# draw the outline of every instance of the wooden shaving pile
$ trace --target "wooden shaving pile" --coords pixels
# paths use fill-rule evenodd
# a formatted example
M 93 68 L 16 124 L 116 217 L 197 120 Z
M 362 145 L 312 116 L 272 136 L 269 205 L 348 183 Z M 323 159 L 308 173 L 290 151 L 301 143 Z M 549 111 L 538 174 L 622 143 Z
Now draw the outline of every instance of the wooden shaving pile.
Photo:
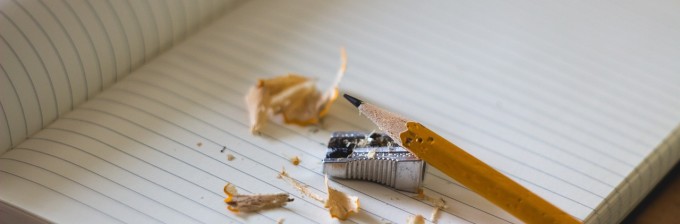
M 227 209 L 233 212 L 255 212 L 257 211 L 285 206 L 287 202 L 294 201 L 287 193 L 271 194 L 247 195 L 242 195 L 238 194 L 237 190 L 234 185 L 229 183 L 224 187 L 224 191 L 227 197 L 224 201 L 228 204 Z
M 291 74 L 279 76 L 268 79 L 259 79 L 256 85 L 250 88 L 245 99 L 250 119 L 251 132 L 256 133 L 263 128 L 268 118 L 268 114 L 277 115 L 282 115 L 285 123 L 290 124 L 295 124 L 303 126 L 319 123 L 321 117 L 328 113 L 331 105 L 337 98 L 338 94 L 338 85 L 344 74 L 346 69 L 346 54 L 343 48 L 341 51 L 341 66 L 337 74 L 333 85 L 323 94 L 316 88 L 315 81 L 307 77 L 295 74 Z

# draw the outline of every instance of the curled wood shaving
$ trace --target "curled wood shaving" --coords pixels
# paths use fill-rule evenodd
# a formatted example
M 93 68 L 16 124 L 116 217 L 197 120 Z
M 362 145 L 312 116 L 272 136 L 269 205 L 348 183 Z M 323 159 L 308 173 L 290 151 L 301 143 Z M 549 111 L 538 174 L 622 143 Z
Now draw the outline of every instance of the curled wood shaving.
M 328 191 L 328 198 L 325 200 L 324 207 L 329 209 L 331 217 L 340 219 L 341 220 L 345 220 L 353 213 L 357 213 L 359 210 L 359 202 L 358 197 L 354 196 L 350 196 L 342 192 L 331 187 L 328 183 L 328 178 L 326 175 L 325 179 L 325 183 Z
M 324 207 L 328 209 L 331 217 L 342 220 L 346 220 L 350 215 L 359 211 L 359 202 L 358 197 L 348 195 L 334 188 L 330 187 L 327 175 L 325 178 L 325 182 L 328 194 L 327 198 L 324 198 L 310 191 L 307 186 L 300 183 L 296 180 L 290 177 L 285 170 L 282 170 L 278 177 L 289 183 L 303 194 L 324 204 Z
M 287 193 L 271 194 L 245 195 L 240 195 L 232 184 L 228 183 L 224 188 L 224 191 L 227 197 L 224 201 L 228 204 L 227 209 L 233 212 L 254 212 L 259 211 L 264 209 L 268 209 L 280 207 L 285 206 L 289 202 L 294 201 Z
M 332 85 L 326 92 L 322 93 L 315 87 L 315 81 L 307 77 L 295 74 L 291 74 L 275 77 L 268 79 L 259 79 L 256 85 L 250 88 L 245 98 L 250 120 L 251 133 L 255 133 L 263 128 L 267 120 L 268 114 L 278 115 L 282 115 L 285 123 L 304 126 L 319 123 L 321 117 L 328 113 L 331 105 L 337 98 L 338 94 L 338 85 L 344 74 L 346 69 L 346 54 L 344 48 L 341 51 L 341 66 Z
M 234 184 L 228 183 L 227 183 L 224 188 L 224 190 L 225 194 L 230 195 L 238 195 L 238 193 L 237 189 Z

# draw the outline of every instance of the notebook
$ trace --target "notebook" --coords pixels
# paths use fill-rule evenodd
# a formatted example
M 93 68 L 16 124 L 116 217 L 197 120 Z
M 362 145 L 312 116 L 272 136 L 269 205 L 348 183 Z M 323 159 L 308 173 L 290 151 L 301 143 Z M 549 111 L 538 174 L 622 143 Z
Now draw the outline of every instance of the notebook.
M 184 1 L 2 1 L 0 8 L 1 95 L 0 218 L 7 222 L 121 223 L 335 223 L 324 207 L 276 176 L 283 169 L 318 195 L 326 195 L 321 161 L 331 132 L 356 130 L 369 132 L 377 129 L 348 103 L 337 101 L 319 126 L 302 127 L 272 122 L 257 135 L 250 134 L 244 95 L 257 79 L 292 73 L 314 77 L 322 90 L 331 85 L 339 63 L 340 47 L 347 48 L 348 70 L 339 87 L 342 91 L 418 121 L 585 223 L 614 223 L 626 216 L 680 158 L 680 54 L 679 3 L 661 1 L 650 4 L 631 2 L 565 2 L 439 1 L 426 4 L 402 1 Z M 429 216 L 434 206 L 407 193 L 370 182 L 331 179 L 332 187 L 359 197 L 361 209 L 344 223 L 403 223 L 413 215 Z M 522 223 L 510 215 L 432 167 L 427 168 L 422 189 L 426 195 L 446 201 L 437 223 Z M 238 215 L 225 209 L 223 188 L 226 183 L 235 184 L 241 194 L 290 193 L 294 201 L 282 208 Z M 296 155 L 302 161 L 297 167 L 288 160 Z

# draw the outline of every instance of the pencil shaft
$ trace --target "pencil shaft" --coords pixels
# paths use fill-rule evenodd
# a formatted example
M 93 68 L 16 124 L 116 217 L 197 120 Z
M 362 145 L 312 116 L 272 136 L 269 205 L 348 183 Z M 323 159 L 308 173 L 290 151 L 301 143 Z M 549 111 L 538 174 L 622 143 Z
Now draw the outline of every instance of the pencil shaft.
M 407 131 L 402 132 L 399 137 L 407 149 L 428 163 L 487 199 L 523 221 L 529 223 L 581 223 L 577 220 L 561 210 L 481 161 L 417 122 L 407 122 Z
M 405 118 L 368 103 L 364 103 L 356 98 L 345 96 L 349 100 L 354 99 L 359 110 L 399 144 L 408 149 L 417 156 L 444 173 L 526 223 L 580 223 L 580 221 L 538 196 L 452 143 L 417 122 L 409 121 Z

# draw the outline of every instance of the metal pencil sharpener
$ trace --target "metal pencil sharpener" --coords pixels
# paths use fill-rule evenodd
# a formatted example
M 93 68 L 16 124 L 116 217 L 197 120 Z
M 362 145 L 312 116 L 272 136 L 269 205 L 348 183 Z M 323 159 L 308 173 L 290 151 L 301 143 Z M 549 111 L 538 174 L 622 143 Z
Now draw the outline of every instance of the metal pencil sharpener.
M 362 132 L 334 132 L 331 136 L 328 145 L 327 154 L 323 161 L 323 172 L 329 176 L 335 178 L 358 180 L 366 180 L 375 182 L 389 186 L 399 190 L 411 192 L 417 192 L 421 185 L 424 177 L 425 167 L 425 162 L 414 155 L 404 148 L 396 144 L 389 136 L 378 133 L 374 133 L 366 134 Z

